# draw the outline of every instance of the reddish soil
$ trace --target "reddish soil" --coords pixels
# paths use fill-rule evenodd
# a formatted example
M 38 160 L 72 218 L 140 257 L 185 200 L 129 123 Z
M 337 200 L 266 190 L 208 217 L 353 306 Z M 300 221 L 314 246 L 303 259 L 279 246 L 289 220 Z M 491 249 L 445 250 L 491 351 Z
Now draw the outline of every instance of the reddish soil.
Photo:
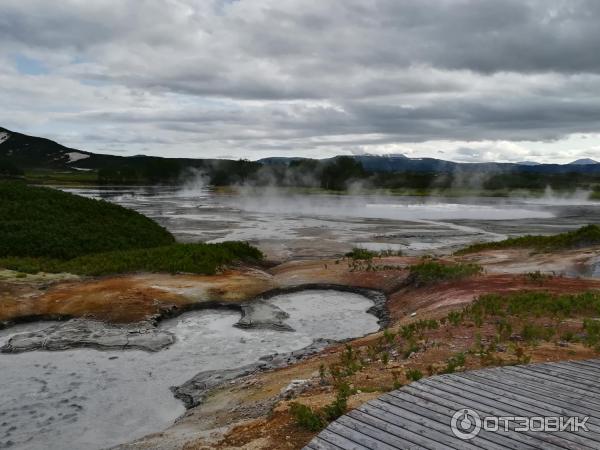
M 600 280 L 559 277 L 550 277 L 538 283 L 523 275 L 498 274 L 471 277 L 462 280 L 440 283 L 427 287 L 417 289 L 411 288 L 403 288 L 390 295 L 388 301 L 388 308 L 393 319 L 402 320 L 416 311 L 418 319 L 423 315 L 440 317 L 450 310 L 466 305 L 484 293 L 506 293 L 524 290 L 535 291 L 545 291 L 553 293 L 562 293 L 579 292 L 592 289 L 600 289 Z

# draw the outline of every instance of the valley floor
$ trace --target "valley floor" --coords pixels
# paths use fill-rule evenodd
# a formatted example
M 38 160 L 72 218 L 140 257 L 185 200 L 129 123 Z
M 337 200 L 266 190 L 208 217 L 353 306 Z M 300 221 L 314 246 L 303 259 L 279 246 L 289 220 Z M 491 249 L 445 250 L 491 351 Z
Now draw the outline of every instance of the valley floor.
M 456 314 L 485 294 L 512 294 L 525 291 L 561 295 L 600 290 L 598 274 L 600 247 L 551 253 L 534 253 L 525 249 L 485 251 L 465 256 L 442 258 L 443 263 L 467 262 L 481 264 L 482 274 L 460 279 L 416 286 L 408 282 L 408 267 L 422 260 L 416 257 L 394 257 L 376 258 L 370 263 L 351 259 L 299 260 L 268 267 L 237 267 L 214 276 L 136 274 L 95 278 L 79 278 L 67 275 L 30 275 L 26 277 L 9 271 L 0 272 L 0 322 L 6 326 L 23 321 L 74 318 L 95 319 L 112 324 L 136 324 L 174 316 L 184 311 L 210 305 L 238 305 L 264 294 L 311 285 L 381 291 L 386 297 L 386 330 L 344 343 L 331 345 L 316 354 L 304 356 L 283 367 L 269 370 L 257 370 L 211 387 L 202 403 L 190 409 L 168 429 L 121 447 L 125 449 L 180 449 L 233 448 L 262 449 L 301 448 L 317 433 L 300 426 L 290 411 L 290 404 L 298 402 L 317 411 L 336 397 L 335 368 L 347 370 L 342 377 L 351 389 L 347 407 L 355 407 L 413 379 L 450 370 L 463 370 L 495 365 L 588 358 L 597 355 L 597 348 L 581 340 L 567 338 L 578 334 L 586 317 L 539 317 L 532 320 L 539 329 L 556 328 L 552 338 L 529 338 L 524 332 L 526 323 L 518 317 L 504 338 L 499 338 L 497 321 Z

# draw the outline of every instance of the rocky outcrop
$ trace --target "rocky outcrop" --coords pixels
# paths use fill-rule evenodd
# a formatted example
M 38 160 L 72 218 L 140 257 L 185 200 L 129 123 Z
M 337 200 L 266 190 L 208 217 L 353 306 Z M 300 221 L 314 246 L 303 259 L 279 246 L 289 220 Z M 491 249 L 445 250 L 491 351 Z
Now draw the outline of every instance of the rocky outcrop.
M 240 328 L 252 328 L 273 329 L 279 331 L 295 331 L 292 327 L 285 323 L 285 319 L 289 318 L 289 314 L 279 308 L 264 301 L 258 300 L 251 303 L 241 305 L 242 311 L 242 318 L 234 325 Z
M 335 341 L 320 339 L 314 341 L 311 345 L 302 349 L 288 353 L 282 354 L 276 354 L 263 357 L 258 362 L 241 367 L 227 370 L 216 370 L 200 372 L 181 386 L 172 387 L 171 389 L 175 397 L 181 400 L 185 405 L 187 409 L 193 408 L 204 402 L 205 398 L 209 395 L 211 391 L 228 383 L 241 381 L 245 377 L 260 372 L 279 368 L 294 364 L 320 352 Z
M 100 350 L 120 350 L 133 349 L 153 352 L 158 351 L 171 345 L 175 342 L 175 337 L 172 333 L 155 328 L 152 324 L 139 324 L 135 326 L 123 326 L 109 325 L 102 322 L 80 319 L 75 319 L 56 324 L 42 330 L 18 334 L 10 338 L 6 344 L 0 348 L 1 353 L 18 353 L 37 350 L 58 351 L 79 348 L 94 348 Z

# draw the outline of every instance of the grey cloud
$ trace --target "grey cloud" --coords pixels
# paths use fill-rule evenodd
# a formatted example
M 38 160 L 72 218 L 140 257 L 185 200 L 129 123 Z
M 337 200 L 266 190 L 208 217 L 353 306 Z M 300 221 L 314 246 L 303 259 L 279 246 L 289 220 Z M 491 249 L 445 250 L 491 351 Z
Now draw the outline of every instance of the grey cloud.
M 71 130 L 64 134 L 71 144 L 103 146 L 124 145 L 134 153 L 147 145 L 201 155 L 206 147 L 227 154 L 268 151 L 321 152 L 365 151 L 363 147 L 437 140 L 476 141 L 486 140 L 533 141 L 557 140 L 575 133 L 596 133 L 600 122 L 600 2 L 589 0 L 292 0 L 243 0 L 232 2 L 217 0 L 109 0 L 48 2 L 44 0 L 4 0 L 0 17 L 0 63 L 0 101 L 13 109 L 0 112 L 0 119 L 34 132 L 40 122 L 45 129 Z M 27 78 L 9 66 L 15 53 L 22 53 L 45 62 L 50 74 Z M 466 158 L 476 157 L 461 146 L 452 154 Z

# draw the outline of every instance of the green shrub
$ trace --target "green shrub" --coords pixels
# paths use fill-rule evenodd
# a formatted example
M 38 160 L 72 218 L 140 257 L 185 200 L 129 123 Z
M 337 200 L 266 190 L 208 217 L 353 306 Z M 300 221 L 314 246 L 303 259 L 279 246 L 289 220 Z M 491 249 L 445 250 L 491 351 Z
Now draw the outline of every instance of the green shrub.
M 166 246 L 152 248 L 116 251 L 83 256 L 64 261 L 56 259 L 40 258 L 18 258 L 14 257 L 0 258 L 0 267 L 27 273 L 47 272 L 51 273 L 66 272 L 76 274 L 93 276 L 118 273 L 142 272 L 152 272 L 214 274 L 220 267 L 238 261 L 250 262 L 262 259 L 263 255 L 259 250 L 244 242 L 226 242 L 215 244 L 198 243 L 194 244 L 174 244 Z
M 497 332 L 498 330 L 498 335 L 501 340 L 505 340 L 509 338 L 512 334 L 512 326 L 509 321 L 504 318 L 500 318 L 496 324 Z
M 521 331 L 521 336 L 526 342 L 531 343 L 536 343 L 539 341 L 549 341 L 553 337 L 555 333 L 553 329 L 544 327 L 533 323 L 526 323 L 523 327 Z
M 419 351 L 420 349 L 419 345 L 413 340 L 415 339 L 410 339 L 405 349 L 404 348 L 403 356 L 406 360 L 410 355 Z
M 324 407 L 322 412 L 324 417 L 326 421 L 332 421 L 336 419 L 346 413 L 347 407 L 347 401 L 351 393 L 351 389 L 347 383 L 340 383 L 337 387 L 336 397 L 332 403 Z
M 294 402 L 290 406 L 290 411 L 296 422 L 299 426 L 310 431 L 316 432 L 322 429 L 325 425 L 324 421 L 320 415 L 307 406 L 299 403 Z
M 360 357 L 360 353 L 351 346 L 346 344 L 345 350 L 341 353 L 340 358 L 340 364 L 344 369 L 342 376 L 349 376 L 359 371 L 362 367 L 362 362 Z
M 584 322 L 583 327 L 585 334 L 584 340 L 585 344 L 593 347 L 598 347 L 600 344 L 600 321 L 592 319 L 585 319 Z
M 349 385 L 343 381 L 337 385 L 336 393 L 336 397 L 330 404 L 325 406 L 321 409 L 316 411 L 305 405 L 298 403 L 292 403 L 290 406 L 290 411 L 298 425 L 303 428 L 310 431 L 318 431 L 325 427 L 327 423 L 337 419 L 345 413 L 347 409 L 347 401 L 352 392 Z
M 420 380 L 423 376 L 422 372 L 420 370 L 416 369 L 408 369 L 405 374 L 407 379 L 414 382 Z
M 0 257 L 28 257 L 35 258 L 68 259 L 100 252 L 146 248 L 174 244 L 174 238 L 169 232 L 152 220 L 139 213 L 105 201 L 86 198 L 53 189 L 29 186 L 22 182 L 0 181 Z
M 569 330 L 570 331 L 566 331 L 560 336 L 560 340 L 567 342 L 577 342 L 578 340 L 578 338 L 574 332 Z
M 449 323 L 454 326 L 457 326 L 461 324 L 463 318 L 461 313 L 457 311 L 452 311 L 448 314 L 447 318 Z
M 465 310 L 464 314 L 472 318 L 478 316 L 488 317 L 510 315 L 524 317 L 572 317 L 578 315 L 600 315 L 600 291 L 591 291 L 575 294 L 554 294 L 546 292 L 522 291 L 503 295 L 495 294 L 482 295 Z
M 538 235 L 528 235 L 495 242 L 477 243 L 458 251 L 456 254 L 466 254 L 491 249 L 520 248 L 532 248 L 541 251 L 550 251 L 562 249 L 582 248 L 600 244 L 600 226 L 592 224 L 580 228 L 576 230 L 555 235 L 544 236 Z
M 458 353 L 448 359 L 446 366 L 442 372 L 443 373 L 453 373 L 459 368 L 464 366 L 466 361 L 465 353 Z
M 410 272 L 406 283 L 418 286 L 426 285 L 444 281 L 455 280 L 471 276 L 476 275 L 482 272 L 482 267 L 476 264 L 467 263 L 445 264 L 433 261 L 428 261 L 410 267 Z
M 366 249 L 362 248 L 355 247 L 349 252 L 345 254 L 345 256 L 355 260 L 370 260 L 377 256 L 377 253 Z
M 394 341 L 396 337 L 395 333 L 386 328 L 383 333 L 383 338 L 385 342 L 389 345 L 391 345 Z

